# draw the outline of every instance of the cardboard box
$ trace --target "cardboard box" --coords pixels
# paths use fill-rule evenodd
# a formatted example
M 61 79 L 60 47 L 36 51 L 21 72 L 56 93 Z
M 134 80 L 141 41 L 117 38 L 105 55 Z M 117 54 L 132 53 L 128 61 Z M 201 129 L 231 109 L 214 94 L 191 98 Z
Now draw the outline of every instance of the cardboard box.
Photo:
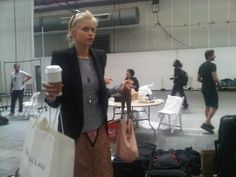
M 201 162 L 203 177 L 212 177 L 214 173 L 215 175 L 216 173 L 216 165 L 215 161 L 216 163 L 215 156 L 215 150 L 202 150 L 201 153 L 201 161 L 203 162 Z

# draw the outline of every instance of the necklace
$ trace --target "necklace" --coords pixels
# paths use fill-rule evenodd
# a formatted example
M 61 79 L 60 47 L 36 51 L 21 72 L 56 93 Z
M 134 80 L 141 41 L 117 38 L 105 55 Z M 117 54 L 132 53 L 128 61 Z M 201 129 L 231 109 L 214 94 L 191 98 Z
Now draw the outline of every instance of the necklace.
M 91 58 L 88 56 L 84 57 L 80 56 L 78 56 L 79 59 L 84 60 L 89 60 Z
M 89 70 L 90 72 L 91 68 L 91 62 L 90 58 L 86 59 L 83 59 L 79 58 L 81 74 L 83 79 L 84 80 L 88 83 L 92 82 L 91 81 L 91 77 L 90 79 L 91 75 L 91 72 L 88 73 Z

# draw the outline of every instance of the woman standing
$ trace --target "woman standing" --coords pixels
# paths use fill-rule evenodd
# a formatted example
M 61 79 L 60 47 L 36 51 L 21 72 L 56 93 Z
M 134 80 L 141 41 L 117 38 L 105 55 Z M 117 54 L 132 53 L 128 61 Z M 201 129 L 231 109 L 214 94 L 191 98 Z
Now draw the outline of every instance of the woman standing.
M 64 133 L 75 140 L 75 156 L 74 177 L 112 177 L 113 175 L 110 150 L 108 137 L 106 129 L 108 98 L 109 94 L 105 84 L 104 75 L 107 57 L 104 51 L 91 48 L 95 37 L 97 22 L 96 18 L 88 11 L 82 12 L 76 11 L 74 15 L 71 17 L 68 28 L 68 34 L 67 36 L 74 46 L 71 48 L 53 52 L 52 57 L 52 65 L 59 65 L 62 69 L 62 85 L 60 89 L 56 88 L 49 84 L 45 85 L 46 97 L 46 101 L 50 106 L 55 107 L 61 106 L 62 125 L 64 129 Z M 127 82 L 115 91 L 121 90 L 125 87 L 127 89 L 131 89 L 131 85 Z M 58 130 L 62 131 L 61 123 L 60 120 Z M 62 91 L 62 96 L 57 96 L 60 91 Z

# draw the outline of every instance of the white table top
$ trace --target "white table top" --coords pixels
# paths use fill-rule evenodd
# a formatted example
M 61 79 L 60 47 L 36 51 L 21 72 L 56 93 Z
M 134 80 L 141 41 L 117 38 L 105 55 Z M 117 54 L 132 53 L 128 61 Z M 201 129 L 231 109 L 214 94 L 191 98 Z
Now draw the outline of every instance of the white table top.
M 143 107 L 156 106 L 161 104 L 165 102 L 164 101 L 163 99 L 155 99 L 150 102 L 141 102 L 138 100 L 132 100 L 131 106 L 134 107 Z M 118 107 L 122 106 L 121 105 L 121 102 L 114 102 L 114 100 L 113 99 L 109 99 L 109 104 L 108 102 L 109 106 Z

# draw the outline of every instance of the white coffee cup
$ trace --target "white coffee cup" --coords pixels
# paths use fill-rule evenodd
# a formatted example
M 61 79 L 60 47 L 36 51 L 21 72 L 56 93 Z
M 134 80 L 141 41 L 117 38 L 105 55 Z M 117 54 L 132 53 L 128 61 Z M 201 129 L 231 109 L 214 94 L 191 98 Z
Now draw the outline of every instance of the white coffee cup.
M 46 83 L 52 84 L 57 86 L 57 87 L 61 88 L 62 80 L 62 68 L 60 66 L 56 65 L 48 65 L 50 66 L 46 66 L 45 71 L 45 79 Z M 58 96 L 62 94 L 61 91 Z

